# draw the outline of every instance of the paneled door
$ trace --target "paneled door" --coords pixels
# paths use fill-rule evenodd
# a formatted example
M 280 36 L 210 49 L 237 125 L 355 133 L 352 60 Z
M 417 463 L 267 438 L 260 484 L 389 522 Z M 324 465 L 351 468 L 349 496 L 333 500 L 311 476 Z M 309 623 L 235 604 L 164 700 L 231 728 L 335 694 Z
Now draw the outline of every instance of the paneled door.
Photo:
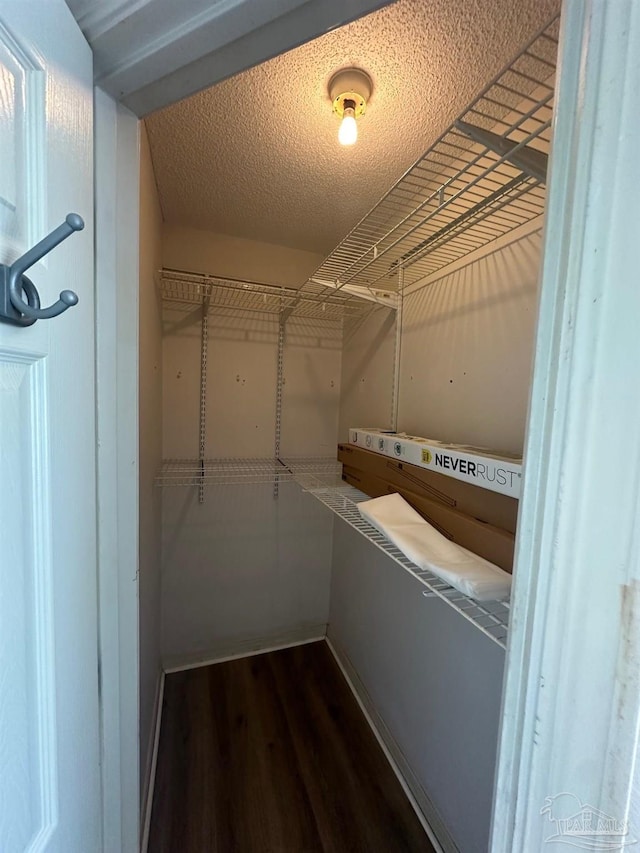
M 86 225 L 27 271 L 45 307 L 56 301 L 62 289 L 76 291 L 80 302 L 55 319 L 41 319 L 26 329 L 0 323 L 0 852 L 91 853 L 100 849 L 99 703 L 97 641 L 95 435 L 94 388 L 92 55 L 63 0 L 2 0 L 0 7 L 0 262 L 10 264 L 74 212 L 83 217 Z

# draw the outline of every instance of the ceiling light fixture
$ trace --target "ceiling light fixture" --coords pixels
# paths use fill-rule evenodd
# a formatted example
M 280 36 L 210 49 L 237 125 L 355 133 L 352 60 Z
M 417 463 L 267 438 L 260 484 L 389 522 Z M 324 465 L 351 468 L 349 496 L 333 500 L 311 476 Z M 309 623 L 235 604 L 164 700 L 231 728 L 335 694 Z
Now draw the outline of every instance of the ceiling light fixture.
M 349 68 L 336 72 L 329 82 L 329 94 L 332 101 L 334 112 L 342 119 L 338 135 L 339 142 L 344 146 L 352 145 L 356 142 L 358 134 L 356 119 L 364 114 L 367 102 L 371 95 L 372 89 L 372 82 L 370 78 L 364 71 L 354 68 Z

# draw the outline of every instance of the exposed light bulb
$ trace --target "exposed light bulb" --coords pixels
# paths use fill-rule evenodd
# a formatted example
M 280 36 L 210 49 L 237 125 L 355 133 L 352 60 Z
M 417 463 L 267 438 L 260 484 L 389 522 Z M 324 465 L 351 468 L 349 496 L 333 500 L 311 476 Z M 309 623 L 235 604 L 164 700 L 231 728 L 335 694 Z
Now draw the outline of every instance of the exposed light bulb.
M 352 67 L 342 69 L 334 74 L 328 85 L 328 92 L 334 112 L 341 120 L 338 136 L 339 144 L 346 146 L 352 146 L 357 141 L 358 135 L 357 120 L 364 115 L 368 100 L 372 93 L 373 86 L 370 77 L 362 70 Z
M 345 106 L 343 114 L 343 118 L 339 130 L 338 137 L 340 144 L 346 146 L 353 145 L 357 140 L 358 133 L 355 115 L 355 109 L 350 106 Z

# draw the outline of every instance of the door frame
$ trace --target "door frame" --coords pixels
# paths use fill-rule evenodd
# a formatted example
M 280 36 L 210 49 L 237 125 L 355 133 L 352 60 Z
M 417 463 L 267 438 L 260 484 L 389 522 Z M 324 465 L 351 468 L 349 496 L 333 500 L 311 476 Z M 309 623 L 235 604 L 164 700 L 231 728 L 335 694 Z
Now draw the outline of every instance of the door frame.
M 103 810 L 103 844 L 105 853 L 137 853 L 140 848 L 139 670 L 138 661 L 138 360 L 139 268 L 139 122 L 136 116 L 98 88 L 94 90 L 95 132 L 95 232 L 97 455 L 98 493 L 98 593 L 102 752 Z
M 640 410 L 637 381 L 640 347 L 637 325 L 640 308 L 637 274 L 640 258 L 637 224 L 640 220 L 640 168 L 634 146 L 640 133 L 637 84 L 640 73 L 640 8 L 635 0 L 565 0 L 562 12 L 559 65 L 534 370 L 525 454 L 526 462 L 516 550 L 516 574 L 507 657 L 491 848 L 494 853 L 518 853 L 541 848 L 553 838 L 581 845 L 561 821 L 557 795 L 586 825 L 596 809 L 628 831 L 624 841 L 640 840 L 640 825 L 629 826 L 640 716 Z M 611 841 L 611 830 L 593 833 L 596 843 Z

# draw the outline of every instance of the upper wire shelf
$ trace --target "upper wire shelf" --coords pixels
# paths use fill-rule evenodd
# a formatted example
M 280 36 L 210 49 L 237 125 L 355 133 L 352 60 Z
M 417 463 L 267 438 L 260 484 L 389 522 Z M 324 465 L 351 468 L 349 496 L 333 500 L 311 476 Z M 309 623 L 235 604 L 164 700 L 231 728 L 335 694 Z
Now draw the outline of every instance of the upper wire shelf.
M 545 165 L 550 146 L 559 22 L 557 17 L 526 46 L 519 56 L 498 74 L 455 122 L 362 220 L 316 270 L 312 279 L 330 282 L 332 296 L 343 287 L 390 287 L 401 269 L 404 288 L 545 213 Z M 499 147 L 471 140 L 469 129 L 485 139 L 490 137 Z M 526 168 L 532 162 L 537 168 Z
M 232 310 L 297 318 L 318 321 L 339 321 L 346 317 L 358 316 L 371 302 L 347 290 L 341 289 L 327 295 L 326 290 L 322 285 L 312 282 L 306 283 L 304 290 L 290 287 L 284 287 L 252 281 L 217 277 L 209 275 L 164 268 L 160 272 L 159 287 L 163 302 L 167 305 L 194 307 L 206 304 L 209 309 Z M 392 305 L 395 294 L 378 294 L 373 301 L 384 304 L 386 298 Z

